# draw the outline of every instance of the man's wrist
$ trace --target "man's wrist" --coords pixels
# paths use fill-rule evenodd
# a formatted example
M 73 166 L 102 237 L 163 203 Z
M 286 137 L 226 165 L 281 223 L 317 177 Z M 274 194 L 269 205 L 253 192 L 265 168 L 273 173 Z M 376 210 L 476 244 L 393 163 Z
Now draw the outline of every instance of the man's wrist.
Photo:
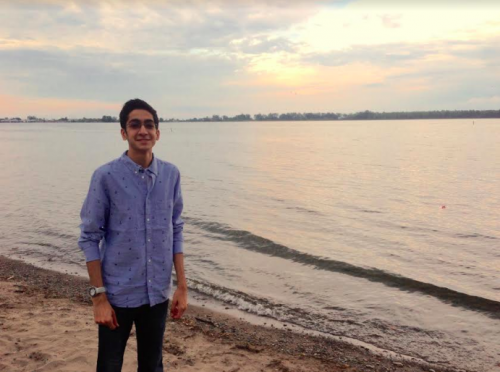
M 177 286 L 177 290 L 186 291 L 188 290 L 187 284 L 185 283 L 183 284 L 178 284 Z
M 106 294 L 107 293 L 102 293 L 98 294 L 93 297 L 91 297 L 91 299 L 94 305 L 100 304 L 108 301 Z

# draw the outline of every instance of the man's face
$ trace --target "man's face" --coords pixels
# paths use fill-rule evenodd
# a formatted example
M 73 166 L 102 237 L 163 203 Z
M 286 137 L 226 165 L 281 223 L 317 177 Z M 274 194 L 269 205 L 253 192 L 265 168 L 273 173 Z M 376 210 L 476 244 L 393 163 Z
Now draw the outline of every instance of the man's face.
M 156 128 L 152 114 L 145 110 L 137 109 L 130 112 L 126 125 L 126 129 L 121 128 L 122 139 L 128 141 L 130 149 L 140 152 L 146 152 L 151 151 L 156 142 L 160 137 L 160 131 Z

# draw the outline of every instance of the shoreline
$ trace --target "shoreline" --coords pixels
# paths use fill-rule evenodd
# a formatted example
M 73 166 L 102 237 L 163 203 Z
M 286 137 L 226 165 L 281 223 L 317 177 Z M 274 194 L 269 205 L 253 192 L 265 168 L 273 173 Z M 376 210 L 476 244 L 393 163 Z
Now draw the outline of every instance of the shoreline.
M 281 328 L 258 325 L 200 306 L 190 305 L 184 317 L 179 321 L 168 320 L 164 348 L 164 361 L 168 371 L 221 371 L 234 372 L 257 371 L 306 372 L 343 371 L 406 371 L 410 372 L 433 371 L 458 371 L 454 369 L 405 358 L 393 359 L 380 353 L 374 353 L 366 348 L 337 340 L 303 333 L 298 333 L 285 325 Z M 0 371 L 93 371 L 97 354 L 97 330 L 92 317 L 91 302 L 87 295 L 88 282 L 85 278 L 36 267 L 30 264 L 0 256 L 0 329 L 4 338 L 0 343 Z M 132 371 L 136 368 L 134 342 L 130 339 L 125 353 L 124 372 Z M 66 345 L 72 358 L 61 356 Z M 59 348 L 52 350 L 52 342 L 60 342 Z M 75 343 L 81 336 L 86 339 Z

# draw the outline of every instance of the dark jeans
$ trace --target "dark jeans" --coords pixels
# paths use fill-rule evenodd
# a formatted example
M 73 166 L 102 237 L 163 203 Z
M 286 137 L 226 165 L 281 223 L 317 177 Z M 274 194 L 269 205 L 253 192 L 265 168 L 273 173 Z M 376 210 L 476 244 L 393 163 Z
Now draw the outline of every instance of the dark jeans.
M 147 304 L 137 308 L 127 308 L 113 307 L 116 314 L 119 327 L 114 330 L 112 330 L 107 327 L 99 325 L 99 344 L 98 351 L 97 372 L 121 372 L 126 345 L 130 334 L 133 322 L 135 322 L 137 343 L 138 365 L 138 372 L 163 372 L 162 353 L 163 340 L 167 316 L 168 300 L 164 302 L 151 307 Z

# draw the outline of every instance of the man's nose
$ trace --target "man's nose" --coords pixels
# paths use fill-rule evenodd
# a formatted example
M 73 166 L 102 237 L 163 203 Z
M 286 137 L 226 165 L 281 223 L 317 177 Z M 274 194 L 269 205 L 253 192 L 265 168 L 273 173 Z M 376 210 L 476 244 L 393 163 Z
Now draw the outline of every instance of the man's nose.
M 141 125 L 139 132 L 139 133 L 143 134 L 147 134 L 147 131 L 145 125 Z

